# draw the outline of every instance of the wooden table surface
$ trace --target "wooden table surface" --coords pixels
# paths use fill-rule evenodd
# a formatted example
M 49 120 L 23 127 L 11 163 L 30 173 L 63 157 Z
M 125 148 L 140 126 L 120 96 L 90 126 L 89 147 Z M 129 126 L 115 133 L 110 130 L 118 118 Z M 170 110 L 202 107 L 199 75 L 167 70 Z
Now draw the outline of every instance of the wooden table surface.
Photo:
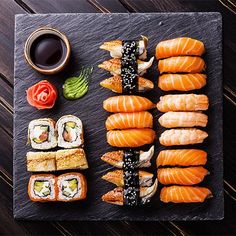
M 210 235 L 236 235 L 236 160 L 235 156 L 236 150 L 236 126 L 233 124 L 236 119 L 236 4 L 236 0 L 121 0 L 23 0 L 0 0 L 0 130 L 1 134 L 0 149 L 0 235 L 101 235 L 126 235 L 130 234 L 141 235 Z M 224 175 L 225 219 L 221 221 L 195 222 L 82 222 L 32 222 L 14 221 L 12 214 L 12 157 L 13 135 L 13 100 L 14 58 L 14 15 L 22 13 L 34 14 L 37 13 L 56 13 L 101 12 L 105 13 L 114 12 L 167 12 L 186 11 L 216 11 L 221 12 L 223 17 L 224 55 L 224 154 Z

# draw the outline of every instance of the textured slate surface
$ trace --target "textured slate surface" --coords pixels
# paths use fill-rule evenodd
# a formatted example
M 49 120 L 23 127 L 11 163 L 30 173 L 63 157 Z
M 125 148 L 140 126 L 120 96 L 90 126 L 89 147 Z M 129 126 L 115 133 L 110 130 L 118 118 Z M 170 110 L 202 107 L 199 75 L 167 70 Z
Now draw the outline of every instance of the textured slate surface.
M 221 15 L 217 13 L 153 13 L 149 14 L 61 14 L 39 15 L 16 15 L 15 42 L 15 87 L 14 96 L 15 102 L 14 137 L 14 217 L 18 219 L 41 220 L 142 220 L 146 221 L 163 220 L 205 220 L 222 219 L 224 214 L 223 197 L 223 158 L 222 119 L 222 36 Z M 124 39 L 138 38 L 142 34 L 148 36 L 150 41 L 148 49 L 149 57 L 154 55 L 156 45 L 159 41 L 170 38 L 182 36 L 188 36 L 202 40 L 205 44 L 207 52 L 204 58 L 207 64 L 208 83 L 205 89 L 196 93 L 206 93 L 210 98 L 209 124 L 206 129 L 209 133 L 209 137 L 203 145 L 195 145 L 194 147 L 204 148 L 209 154 L 207 167 L 211 173 L 201 185 L 210 187 L 215 197 L 202 204 L 165 204 L 160 202 L 159 197 L 161 186 L 149 205 L 134 209 L 129 209 L 101 202 L 101 196 L 115 187 L 99 178 L 113 168 L 100 160 L 100 156 L 104 153 L 115 149 L 106 144 L 104 122 L 108 114 L 102 108 L 102 101 L 115 94 L 100 87 L 98 82 L 111 75 L 98 69 L 97 65 L 104 60 L 110 58 L 107 52 L 97 49 L 103 41 L 119 38 Z M 28 123 L 33 119 L 44 117 L 58 118 L 66 114 L 73 114 L 79 116 L 83 122 L 85 130 L 85 139 L 86 151 L 90 168 L 84 172 L 88 181 L 88 198 L 85 202 L 65 203 L 31 203 L 27 194 L 27 186 L 30 175 L 26 170 L 26 163 L 25 156 L 26 152 L 33 149 L 26 145 Z M 24 42 L 31 32 L 41 26 L 47 25 L 57 28 L 66 34 L 71 42 L 72 50 L 72 56 L 69 66 L 60 74 L 53 76 L 47 76 L 39 74 L 31 69 L 25 61 L 23 56 Z M 61 96 L 54 108 L 48 111 L 38 111 L 27 104 L 25 90 L 30 86 L 44 78 L 56 85 L 61 95 L 63 82 L 67 77 L 78 75 L 81 66 L 94 65 L 94 71 L 88 94 L 80 100 L 74 101 L 67 101 Z M 164 94 L 157 87 L 147 95 L 153 102 L 159 101 L 159 96 Z M 145 77 L 153 80 L 156 84 L 158 73 L 156 69 L 156 62 Z M 157 118 L 162 114 L 157 111 L 153 110 L 155 126 L 158 137 L 163 130 L 158 124 Z M 156 140 L 156 153 L 152 161 L 153 165 L 149 170 L 156 174 L 155 159 L 157 154 L 162 148 Z

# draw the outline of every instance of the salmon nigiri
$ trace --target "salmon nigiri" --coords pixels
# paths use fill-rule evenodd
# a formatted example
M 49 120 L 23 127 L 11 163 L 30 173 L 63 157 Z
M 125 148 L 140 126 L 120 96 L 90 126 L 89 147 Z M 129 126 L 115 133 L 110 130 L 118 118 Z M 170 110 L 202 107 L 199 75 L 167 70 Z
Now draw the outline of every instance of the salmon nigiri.
M 192 127 L 197 126 L 206 127 L 208 120 L 208 116 L 202 113 L 198 112 L 166 112 L 168 113 L 164 113 L 158 120 L 161 125 L 162 126 L 166 128 L 183 127 Z
M 203 59 L 199 57 L 185 56 L 180 56 L 178 57 L 173 57 L 161 60 L 158 63 L 158 70 L 162 73 L 166 72 L 171 73 L 187 72 L 188 73 L 198 73 L 203 71 L 206 67 L 205 63 Z
M 150 100 L 144 97 L 132 95 L 122 95 L 120 96 L 110 97 L 103 102 L 103 107 L 106 111 L 111 112 L 132 112 L 148 110 L 154 108 L 155 106 Z
M 189 203 L 204 202 L 205 199 L 208 198 L 212 197 L 212 195 L 211 191 L 207 188 L 203 187 L 183 186 L 172 186 L 168 187 L 165 187 L 161 189 L 160 198 L 161 201 L 166 203 L 170 202 L 177 203 Z
M 208 137 L 208 134 L 204 131 L 194 128 L 187 128 L 183 129 L 172 129 L 164 131 L 161 135 L 159 139 L 160 143 L 165 146 L 182 145 L 194 144 L 201 143 L 205 140 L 204 139 Z
M 191 167 L 181 168 L 177 167 L 171 168 L 164 168 L 158 169 L 157 173 L 159 182 L 165 185 L 175 184 L 182 185 L 194 185 L 199 183 L 203 181 L 204 177 L 208 174 L 208 171 L 204 168 L 200 166 L 198 167 Z
M 207 154 L 205 151 L 197 149 L 179 149 L 175 150 L 161 150 L 156 160 L 157 167 L 162 166 L 190 166 L 205 165 L 207 161 Z
M 156 58 L 159 59 L 175 56 L 186 55 L 190 55 L 201 56 L 205 51 L 204 43 L 198 40 L 187 37 L 180 37 L 178 38 L 163 41 L 157 44 L 156 49 Z
M 99 68 L 109 71 L 112 75 L 120 75 L 121 73 L 121 59 L 115 58 L 105 61 L 98 65 Z M 151 57 L 149 61 L 145 61 L 137 60 L 137 66 L 138 74 L 141 75 L 142 75 L 147 72 L 145 71 L 149 68 L 150 68 L 154 60 L 154 57 Z
M 101 86 L 105 88 L 109 89 L 116 93 L 121 93 L 123 92 L 122 83 L 122 77 L 117 75 L 106 79 L 101 82 L 100 83 Z M 150 90 L 154 88 L 154 86 L 153 82 L 149 80 L 139 76 L 137 78 L 137 92 L 145 92 Z
M 179 91 L 188 91 L 198 89 L 200 89 L 206 85 L 206 76 L 205 74 L 201 74 L 197 73 L 195 74 L 164 74 L 160 76 L 159 75 L 158 83 L 158 87 L 163 90 L 166 91 L 176 90 Z
M 123 113 L 116 113 L 108 117 L 105 123 L 106 127 L 107 130 L 118 129 L 138 128 L 152 128 L 153 126 L 153 118 L 152 114 L 146 111 L 140 111 L 142 112 Z
M 157 109 L 162 112 L 175 111 L 196 111 L 207 110 L 209 105 L 208 97 L 206 95 L 188 94 L 178 94 L 174 95 L 167 95 L 160 97 L 160 101 L 157 104 Z
M 155 133 L 154 130 L 146 128 L 142 129 L 128 129 L 124 130 L 108 131 L 107 134 L 107 141 L 111 146 L 120 147 L 139 147 L 144 145 L 153 143 L 155 137 Z

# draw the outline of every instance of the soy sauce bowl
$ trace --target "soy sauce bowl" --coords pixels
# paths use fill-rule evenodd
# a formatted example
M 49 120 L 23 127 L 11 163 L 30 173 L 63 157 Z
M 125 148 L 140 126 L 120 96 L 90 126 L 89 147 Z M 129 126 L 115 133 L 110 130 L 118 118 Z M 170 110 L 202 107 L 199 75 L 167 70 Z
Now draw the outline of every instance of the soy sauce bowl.
M 56 29 L 49 27 L 43 27 L 36 30 L 30 34 L 26 41 L 24 49 L 24 55 L 26 60 L 31 67 L 35 70 L 43 74 L 55 74 L 63 70 L 68 63 L 71 53 L 71 49 L 69 41 L 67 37 L 62 33 Z M 45 64 L 40 64 L 39 61 L 43 61 L 43 57 L 47 57 L 50 54 L 52 58 L 45 58 Z M 37 54 L 39 54 L 39 60 L 35 59 L 35 51 L 33 50 L 41 51 Z M 53 43 L 55 43 L 55 47 L 61 47 L 59 51 L 53 52 L 57 49 L 53 48 Z M 57 60 L 55 63 L 51 61 L 54 56 Z M 39 45 L 39 41 L 43 41 L 43 45 Z M 45 38 L 51 39 L 45 43 Z

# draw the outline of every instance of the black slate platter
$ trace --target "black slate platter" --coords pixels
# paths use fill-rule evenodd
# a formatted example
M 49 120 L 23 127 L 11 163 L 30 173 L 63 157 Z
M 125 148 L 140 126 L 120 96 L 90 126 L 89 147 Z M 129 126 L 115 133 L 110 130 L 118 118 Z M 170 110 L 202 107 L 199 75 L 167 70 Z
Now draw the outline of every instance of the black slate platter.
M 222 28 L 221 15 L 217 13 L 153 13 L 149 14 L 60 14 L 38 15 L 17 15 L 15 27 L 15 89 L 14 93 L 15 105 L 14 134 L 14 217 L 18 219 L 37 220 L 139 220 L 145 221 L 166 220 L 216 220 L 222 219 L 224 214 L 223 197 L 223 163 L 222 114 Z M 162 40 L 182 36 L 188 36 L 204 41 L 206 48 L 206 52 L 204 56 L 207 66 L 207 87 L 195 93 L 206 93 L 210 99 L 209 118 L 209 124 L 205 130 L 209 133 L 209 137 L 203 145 L 196 145 L 195 148 L 202 148 L 208 152 L 208 160 L 207 167 L 210 173 L 201 185 L 207 186 L 212 190 L 214 197 L 201 204 L 165 204 L 160 201 L 159 197 L 161 186 L 160 184 L 157 192 L 150 204 L 134 209 L 108 204 L 101 201 L 101 196 L 115 187 L 111 184 L 101 180 L 101 176 L 114 168 L 100 160 L 101 155 L 108 151 L 115 150 L 106 143 L 106 133 L 104 125 L 105 120 L 109 114 L 102 109 L 102 101 L 115 94 L 99 86 L 101 80 L 110 76 L 107 72 L 97 68 L 98 64 L 110 58 L 108 53 L 98 49 L 102 42 L 114 39 L 138 39 L 141 34 L 149 37 L 148 57 L 154 56 L 156 44 Z M 73 114 L 81 118 L 84 125 L 85 139 L 85 148 L 90 168 L 84 172 L 88 181 L 88 195 L 86 201 L 70 203 L 35 203 L 30 201 L 27 192 L 27 186 L 30 175 L 26 170 L 26 152 L 33 149 L 27 144 L 27 130 L 28 124 L 31 120 L 44 117 L 49 117 L 56 120 L 65 114 Z M 46 25 L 54 27 L 65 33 L 71 42 L 72 54 L 69 66 L 63 72 L 53 76 L 45 76 L 36 72 L 26 63 L 23 53 L 25 41 L 31 32 L 40 27 Z M 25 90 L 42 79 L 47 79 L 57 87 L 60 95 L 55 107 L 50 110 L 37 110 L 27 104 Z M 87 96 L 75 101 L 68 101 L 62 97 L 62 85 L 65 79 L 79 74 L 81 67 L 94 65 L 94 71 Z M 155 82 L 155 89 L 149 93 L 145 95 L 156 103 L 163 94 L 157 87 L 158 74 L 155 63 L 145 76 Z M 148 170 L 156 174 L 155 160 L 159 150 L 164 149 L 156 139 L 155 144 L 155 154 L 152 160 L 152 167 Z M 158 137 L 163 130 L 158 124 L 157 118 L 162 114 L 155 109 L 152 112 L 154 116 L 155 129 Z

